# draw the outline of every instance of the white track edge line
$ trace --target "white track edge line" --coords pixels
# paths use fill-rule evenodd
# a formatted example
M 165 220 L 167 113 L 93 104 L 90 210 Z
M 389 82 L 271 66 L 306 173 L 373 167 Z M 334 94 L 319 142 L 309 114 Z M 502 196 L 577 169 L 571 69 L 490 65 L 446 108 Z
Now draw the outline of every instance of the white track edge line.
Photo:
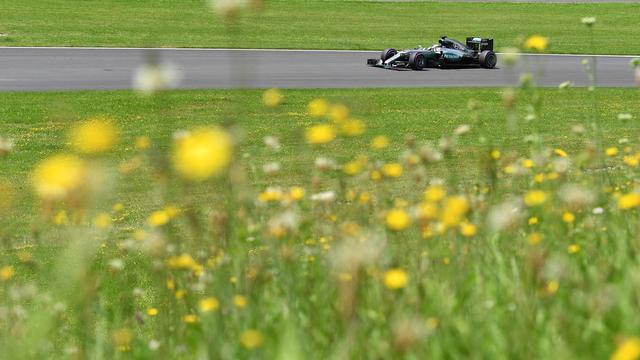
M 374 53 L 379 51 L 373 50 L 351 50 L 317 49 L 255 49 L 233 48 L 151 48 L 129 47 L 44 47 L 30 46 L 20 47 L 0 46 L 0 50 L 5 49 L 39 49 L 70 50 L 151 50 L 182 51 L 242 51 L 265 52 L 311 52 L 356 53 Z M 605 57 L 632 58 L 639 57 L 640 55 L 618 55 L 596 54 L 571 54 L 539 53 L 514 53 L 518 55 L 535 56 L 548 56 L 571 57 Z M 505 54 L 499 52 L 497 54 Z

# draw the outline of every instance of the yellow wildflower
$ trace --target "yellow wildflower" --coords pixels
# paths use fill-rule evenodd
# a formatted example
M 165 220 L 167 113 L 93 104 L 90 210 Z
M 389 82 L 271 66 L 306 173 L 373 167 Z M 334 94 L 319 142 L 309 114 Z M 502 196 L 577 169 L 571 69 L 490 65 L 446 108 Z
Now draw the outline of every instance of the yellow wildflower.
M 549 39 L 550 38 L 537 35 L 534 35 L 527 38 L 524 43 L 523 46 L 524 49 L 539 51 L 541 52 L 546 50 L 548 47 L 549 43 Z
M 159 211 L 154 211 L 150 216 L 148 222 L 150 225 L 156 227 L 161 226 L 166 224 L 170 221 L 170 217 L 168 213 L 164 210 L 157 210 Z
M 501 156 L 501 152 L 499 150 L 495 149 L 490 152 L 490 154 L 491 158 L 495 160 L 499 159 Z
M 398 208 L 391 210 L 387 212 L 385 219 L 387 227 L 392 230 L 397 231 L 404 230 L 409 226 L 411 221 L 409 215 L 405 210 Z
M 567 157 L 568 155 L 563 149 L 557 148 L 553 150 L 555 151 L 554 152 L 557 156 L 562 157 Z
M 157 315 L 158 315 L 159 312 L 157 308 L 153 307 L 146 309 L 146 311 L 147 315 L 153 317 Z
M 417 207 L 417 214 L 420 219 L 424 219 L 429 220 L 437 218 L 439 209 L 437 203 L 430 201 L 424 201 L 419 203 Z
M 79 158 L 73 155 L 55 155 L 39 163 L 35 168 L 32 175 L 32 181 L 36 192 L 41 198 L 49 200 L 59 200 L 67 197 L 77 191 L 83 186 L 86 176 L 86 170 L 85 163 Z
M 471 223 L 465 222 L 463 222 L 460 226 L 460 232 L 463 236 L 468 237 L 472 237 L 476 235 L 477 233 L 477 226 Z
M 389 146 L 389 141 L 388 137 L 380 135 L 373 138 L 371 142 L 371 147 L 376 150 L 381 150 Z
M 232 147 L 232 141 L 230 136 L 223 130 L 216 128 L 206 128 L 197 130 L 179 138 L 175 141 L 173 155 L 173 164 L 178 173 L 188 180 L 195 181 L 202 181 L 214 176 L 221 174 L 227 167 L 231 161 Z
M 403 169 L 401 165 L 397 163 L 389 163 L 383 165 L 382 170 L 383 174 L 387 177 L 394 178 L 400 177 L 402 175 Z
M 102 153 L 111 150 L 117 142 L 118 136 L 118 130 L 111 119 L 103 118 L 93 118 L 79 125 L 72 129 L 69 136 L 71 144 L 77 151 L 88 154 Z
M 257 330 L 250 329 L 243 332 L 240 339 L 240 343 L 247 349 L 254 349 L 262 346 L 263 342 L 264 342 L 264 338 L 261 332 Z
M 328 143 L 334 140 L 336 136 L 336 132 L 332 126 L 327 124 L 319 124 L 306 129 L 305 134 L 305 138 L 307 142 L 312 145 L 315 145 Z
M 275 107 L 281 104 L 284 98 L 284 97 L 280 90 L 276 89 L 269 89 L 263 92 L 262 98 L 263 104 L 268 107 Z
M 118 330 L 113 333 L 112 338 L 115 345 L 118 351 L 122 352 L 131 351 L 131 344 L 133 340 L 133 332 L 128 329 L 124 328 Z
M 220 305 L 218 299 L 214 297 L 208 297 L 201 300 L 200 299 L 199 306 L 199 310 L 204 313 L 206 313 L 218 310 Z
M 458 225 L 463 219 L 469 209 L 469 204 L 467 200 L 464 196 L 452 196 L 445 199 L 443 209 L 441 215 L 441 219 L 442 224 L 446 227 L 453 227 Z
M 446 193 L 444 186 L 440 185 L 431 185 L 425 190 L 424 195 L 424 199 L 428 201 L 432 201 L 435 202 L 439 201 L 445 197 Z
M 573 213 L 569 212 L 564 212 L 562 215 L 562 220 L 566 223 L 573 223 L 575 220 L 575 216 Z
M 528 220 L 528 224 L 531 225 L 535 225 L 539 223 L 539 219 L 538 218 L 534 216 L 535 217 L 530 217 Z
M 523 159 L 522 162 L 522 166 L 526 168 L 531 168 L 535 165 L 534 164 L 533 160 L 529 159 Z
M 297 186 L 295 186 L 289 189 L 289 197 L 291 200 L 298 201 L 304 198 L 305 194 L 305 189 L 301 187 Z
M 15 273 L 15 269 L 12 265 L 7 265 L 0 268 L 0 280 L 4 281 L 8 281 L 9 280 L 13 277 Z
M 610 157 L 613 157 L 617 155 L 619 151 L 617 147 L 610 147 L 605 150 L 605 154 Z
M 347 163 L 343 166 L 343 171 L 348 175 L 353 176 L 359 174 L 362 170 L 363 166 L 362 162 L 355 160 L 354 160 Z
M 560 285 L 558 281 L 556 280 L 552 280 L 547 283 L 546 290 L 547 294 L 552 294 L 556 293 L 559 288 Z
M 342 133 L 348 136 L 358 136 L 364 133 L 365 129 L 364 122 L 358 119 L 350 119 L 343 122 L 341 128 Z
M 151 145 L 151 141 L 149 137 L 145 136 L 140 136 L 135 139 L 135 145 L 136 149 L 143 150 L 144 150 L 148 149 Z
M 384 276 L 384 283 L 387 288 L 395 290 L 400 289 L 406 287 L 409 279 L 408 275 L 405 270 L 397 268 L 387 270 Z
M 531 190 L 524 195 L 524 201 L 526 205 L 531 207 L 543 204 L 546 201 L 547 197 L 547 193 L 541 190 Z
M 191 269 L 197 264 L 191 255 L 185 253 L 178 256 L 171 257 L 167 261 L 168 266 L 173 269 Z
M 529 234 L 528 239 L 529 244 L 533 245 L 537 245 L 538 244 L 542 241 L 542 237 L 540 233 L 536 232 L 532 232 L 534 233 Z
M 638 166 L 640 162 L 637 156 L 624 156 L 623 158 L 623 162 L 627 165 L 631 167 L 636 167 Z
M 620 343 L 616 350 L 612 355 L 610 359 L 613 360 L 636 360 L 640 358 L 640 338 L 636 337 L 632 337 L 627 339 Z
M 318 117 L 326 115 L 329 108 L 329 105 L 326 100 L 322 99 L 316 99 L 309 102 L 307 109 L 310 115 L 314 117 Z
M 334 123 L 339 124 L 344 122 L 349 116 L 350 112 L 348 107 L 342 104 L 338 104 L 330 107 L 329 113 L 329 117 Z
M 282 197 L 283 196 L 282 191 L 278 188 L 273 187 L 269 187 L 259 194 L 258 199 L 262 202 L 274 202 L 279 201 Z
M 94 222 L 95 226 L 101 229 L 106 229 L 110 227 L 111 223 L 111 216 L 107 213 L 100 213 L 94 220 Z
M 233 299 L 233 302 L 236 308 L 241 310 L 245 308 L 248 302 L 246 297 L 241 295 L 235 295 Z
M 193 324 L 199 321 L 199 319 L 197 315 L 193 314 L 187 314 L 182 317 L 182 321 L 187 324 Z
M 567 249 L 568 253 L 573 254 L 574 254 L 580 251 L 580 247 L 579 245 L 574 243 L 574 244 L 569 245 Z
M 633 192 L 620 196 L 618 199 L 618 208 L 624 210 L 635 208 L 639 206 L 640 206 L 640 194 Z

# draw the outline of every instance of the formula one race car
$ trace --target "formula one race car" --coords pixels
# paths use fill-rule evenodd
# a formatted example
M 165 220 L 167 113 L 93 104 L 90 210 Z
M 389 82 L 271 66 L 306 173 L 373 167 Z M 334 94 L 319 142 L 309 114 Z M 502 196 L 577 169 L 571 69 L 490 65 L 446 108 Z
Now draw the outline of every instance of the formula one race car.
M 403 50 L 399 52 L 392 48 L 383 50 L 379 59 L 367 59 L 367 65 L 388 68 L 395 68 L 399 67 L 410 68 L 416 70 L 421 70 L 426 67 L 440 67 L 479 66 L 490 69 L 495 67 L 497 62 L 497 57 L 493 50 L 493 39 L 489 39 L 474 37 L 468 37 L 465 44 L 442 35 L 437 44 L 427 48 L 420 46 L 414 49 Z

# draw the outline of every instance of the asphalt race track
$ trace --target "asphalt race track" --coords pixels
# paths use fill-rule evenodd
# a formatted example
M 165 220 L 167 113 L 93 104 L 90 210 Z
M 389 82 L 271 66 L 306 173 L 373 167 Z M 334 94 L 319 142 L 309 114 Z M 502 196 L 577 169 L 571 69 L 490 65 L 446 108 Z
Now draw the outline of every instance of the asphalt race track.
M 345 51 L 182 49 L 170 49 L 152 50 L 147 49 L 69 48 L 0 48 L 0 91 L 38 90 L 125 89 L 131 88 L 134 71 L 151 56 L 157 57 L 160 61 L 173 64 L 181 72 L 180 88 L 234 88 L 238 87 L 255 88 L 345 88 L 368 87 L 409 87 L 500 86 L 517 84 L 521 71 L 527 69 L 539 75 L 539 85 L 554 87 L 565 81 L 571 81 L 576 86 L 587 86 L 589 82 L 580 60 L 595 57 L 587 56 L 536 55 L 522 56 L 516 68 L 503 65 L 499 58 L 497 68 L 492 70 L 477 68 L 453 69 L 428 69 L 421 71 L 379 69 L 366 66 L 366 59 L 379 56 L 379 52 Z M 635 87 L 633 72 L 628 65 L 631 57 L 619 56 L 597 56 L 598 86 L 613 87 Z

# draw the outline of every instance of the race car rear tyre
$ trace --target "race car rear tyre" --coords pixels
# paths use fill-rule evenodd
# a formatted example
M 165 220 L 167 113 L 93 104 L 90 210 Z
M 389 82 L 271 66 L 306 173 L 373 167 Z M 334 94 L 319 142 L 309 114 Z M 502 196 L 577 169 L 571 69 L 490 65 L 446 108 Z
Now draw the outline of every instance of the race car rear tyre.
M 487 50 L 480 52 L 479 59 L 479 63 L 482 67 L 490 69 L 495 67 L 497 63 L 497 57 L 496 55 L 493 51 Z
M 419 53 L 412 53 L 409 58 L 409 65 L 412 69 L 417 70 L 422 70 L 426 65 L 426 60 L 423 54 Z
M 388 49 L 383 50 L 380 57 L 383 62 L 395 55 L 397 54 L 397 51 L 395 49 L 391 48 L 386 48 Z

